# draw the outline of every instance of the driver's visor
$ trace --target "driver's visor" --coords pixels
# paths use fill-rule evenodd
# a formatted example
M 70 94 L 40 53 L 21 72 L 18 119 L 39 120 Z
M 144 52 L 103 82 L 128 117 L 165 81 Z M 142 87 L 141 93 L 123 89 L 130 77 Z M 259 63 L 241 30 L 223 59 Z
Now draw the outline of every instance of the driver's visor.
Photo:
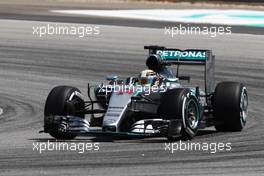
M 144 77 L 139 79 L 139 83 L 142 85 L 151 84 L 153 83 L 154 78 L 146 78 Z

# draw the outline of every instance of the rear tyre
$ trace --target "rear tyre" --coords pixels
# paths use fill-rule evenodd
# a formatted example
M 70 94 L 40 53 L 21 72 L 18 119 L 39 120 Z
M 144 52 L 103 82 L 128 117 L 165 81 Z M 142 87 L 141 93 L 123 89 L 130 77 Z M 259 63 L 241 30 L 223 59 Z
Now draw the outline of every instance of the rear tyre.
M 57 115 L 58 116 L 66 116 L 68 115 L 73 116 L 77 116 L 83 118 L 84 118 L 84 114 L 79 112 L 83 110 L 84 110 L 84 101 L 82 98 L 80 90 L 74 87 L 66 86 L 58 86 L 54 88 L 53 88 L 49 94 L 46 101 L 45 105 L 44 116 L 44 127 L 45 131 L 48 131 L 51 136 L 57 139 L 73 139 L 77 136 L 63 133 L 58 130 L 59 128 L 58 123 L 52 122 L 51 124 L 49 117 Z
M 246 87 L 241 83 L 233 82 L 222 82 L 217 85 L 217 86 L 214 93 L 213 105 L 214 115 L 216 122 L 215 128 L 219 131 L 242 131 L 246 123 L 247 116 L 248 112 L 248 96 Z
M 194 95 L 192 95 L 190 90 L 188 89 L 181 88 L 179 89 L 175 89 L 169 90 L 165 93 L 164 94 L 161 99 L 161 104 L 158 111 L 159 116 L 167 120 L 182 119 L 182 126 L 181 131 L 180 133 L 183 140 L 189 140 L 193 138 L 196 134 L 198 130 L 201 116 L 201 112 L 199 103 L 197 99 Z M 174 137 L 169 134 L 168 133 L 168 139 L 172 141 Z

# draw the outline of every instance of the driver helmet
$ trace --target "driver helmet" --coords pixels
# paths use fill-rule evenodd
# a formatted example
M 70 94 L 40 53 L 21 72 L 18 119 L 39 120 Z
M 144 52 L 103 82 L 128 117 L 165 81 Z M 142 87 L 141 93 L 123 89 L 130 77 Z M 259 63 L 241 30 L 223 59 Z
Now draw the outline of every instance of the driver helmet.
M 153 85 L 154 83 L 157 79 L 157 73 L 152 70 L 148 69 L 141 71 L 139 75 L 139 83 L 142 85 L 146 85 L 148 84 Z

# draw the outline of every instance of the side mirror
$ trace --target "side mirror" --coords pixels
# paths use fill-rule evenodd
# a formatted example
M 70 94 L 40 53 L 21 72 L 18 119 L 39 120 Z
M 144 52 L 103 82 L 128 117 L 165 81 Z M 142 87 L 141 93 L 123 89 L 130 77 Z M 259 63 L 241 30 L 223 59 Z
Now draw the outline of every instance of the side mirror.
M 108 81 L 116 81 L 118 78 L 118 76 L 107 76 L 106 79 Z

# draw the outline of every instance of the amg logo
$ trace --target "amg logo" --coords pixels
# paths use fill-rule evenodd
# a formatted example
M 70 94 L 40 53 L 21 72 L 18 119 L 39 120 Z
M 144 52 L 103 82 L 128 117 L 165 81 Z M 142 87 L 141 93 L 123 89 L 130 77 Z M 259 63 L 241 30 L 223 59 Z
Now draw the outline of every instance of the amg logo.
M 171 50 L 157 50 L 156 54 L 158 54 L 165 58 L 166 59 L 175 59 L 179 58 L 188 59 L 205 59 L 206 56 L 205 51 L 187 51 Z

